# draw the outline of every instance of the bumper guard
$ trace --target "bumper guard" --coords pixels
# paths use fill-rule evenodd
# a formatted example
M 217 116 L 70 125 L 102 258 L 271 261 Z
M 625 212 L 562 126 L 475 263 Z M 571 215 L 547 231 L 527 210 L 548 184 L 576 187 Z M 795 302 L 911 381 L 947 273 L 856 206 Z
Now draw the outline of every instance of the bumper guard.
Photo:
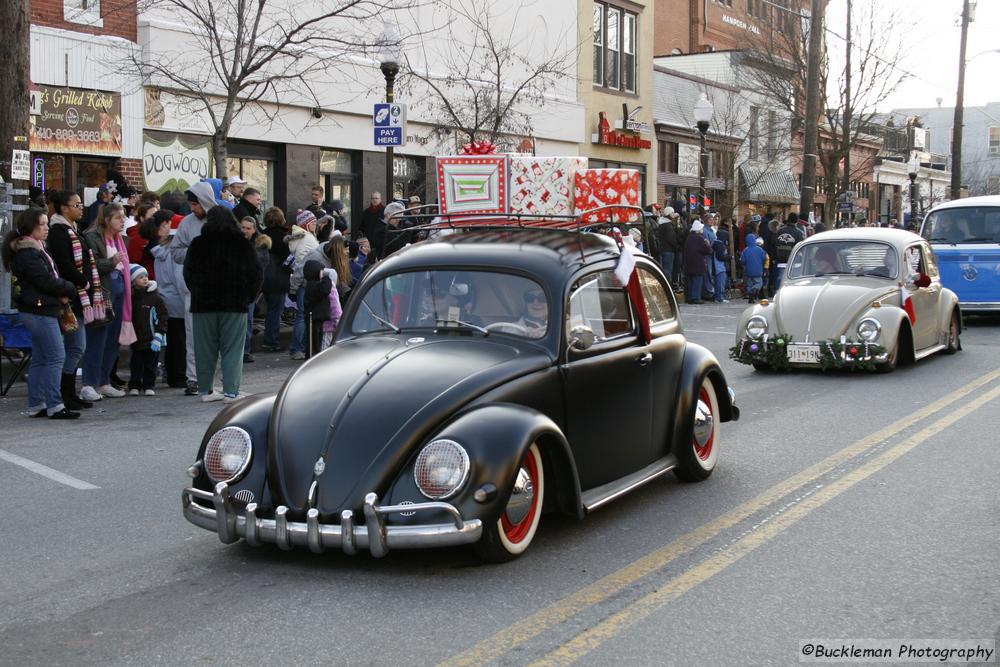
M 253 546 L 271 542 L 286 551 L 295 546 L 306 546 L 315 553 L 339 547 L 345 554 L 353 555 L 360 549 L 367 549 L 375 557 L 384 557 L 390 548 L 399 549 L 453 546 L 476 542 L 482 535 L 482 522 L 478 519 L 464 521 L 456 507 L 444 502 L 431 502 L 401 505 L 378 506 L 378 494 L 368 493 L 365 497 L 363 510 L 365 525 L 355 525 L 352 510 L 343 510 L 339 524 L 320 524 L 318 510 L 314 508 L 307 510 L 305 523 L 287 520 L 288 507 L 278 506 L 272 519 L 257 517 L 257 503 L 249 503 L 242 514 L 235 509 L 227 483 L 217 483 L 213 493 L 187 487 L 182 493 L 183 514 L 188 521 L 204 529 L 216 532 L 223 543 L 230 544 L 242 538 Z M 408 526 L 386 526 L 384 519 L 385 515 L 420 512 L 429 510 L 446 511 L 452 518 L 454 523 Z M 195 499 L 212 503 L 211 508 L 198 504 Z

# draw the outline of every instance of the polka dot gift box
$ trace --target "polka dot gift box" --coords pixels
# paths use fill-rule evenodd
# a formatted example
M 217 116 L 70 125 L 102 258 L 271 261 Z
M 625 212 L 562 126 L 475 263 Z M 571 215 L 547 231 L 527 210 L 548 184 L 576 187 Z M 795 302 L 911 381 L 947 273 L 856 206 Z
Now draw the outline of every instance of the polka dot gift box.
M 639 206 L 640 196 L 640 175 L 638 171 L 627 169 L 585 169 L 578 172 L 575 177 L 574 210 L 575 214 L 580 215 L 589 210 L 604 206 L 617 205 Z M 635 221 L 639 219 L 638 211 L 603 209 L 582 217 L 580 222 L 606 222 L 611 220 L 613 215 L 618 221 Z
M 537 215 L 572 215 L 573 211 L 575 179 L 578 172 L 587 168 L 588 161 L 586 157 L 545 157 L 525 156 L 510 158 L 510 212 Z
M 470 155 L 437 157 L 438 199 L 441 214 L 472 213 L 503 213 L 507 211 L 508 199 L 508 158 L 504 155 Z

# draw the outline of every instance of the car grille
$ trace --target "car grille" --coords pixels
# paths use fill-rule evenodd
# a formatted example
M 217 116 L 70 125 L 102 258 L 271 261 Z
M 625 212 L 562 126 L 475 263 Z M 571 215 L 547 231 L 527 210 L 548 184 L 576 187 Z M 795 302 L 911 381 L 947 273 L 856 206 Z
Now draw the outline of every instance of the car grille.
M 254 495 L 252 491 L 245 489 L 236 492 L 233 496 L 234 499 L 244 504 L 248 504 L 254 501 Z

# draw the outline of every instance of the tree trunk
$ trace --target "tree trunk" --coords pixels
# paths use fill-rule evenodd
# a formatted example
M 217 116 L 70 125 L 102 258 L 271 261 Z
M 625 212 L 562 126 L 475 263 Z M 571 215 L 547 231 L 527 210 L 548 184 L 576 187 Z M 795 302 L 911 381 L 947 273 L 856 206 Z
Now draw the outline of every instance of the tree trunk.
M 228 176 L 227 161 L 227 138 L 225 134 L 222 130 L 218 130 L 212 137 L 212 141 L 215 169 L 215 177 L 225 180 Z
M 4 26 L 4 37 L 0 42 L 0 101 L 0 156 L 0 174 L 6 182 L 10 182 L 12 150 L 17 149 L 27 150 L 29 129 L 30 41 L 30 0 L 3 0 L 0 4 L 0 25 Z M 19 181 L 14 184 L 19 187 L 27 187 L 27 181 Z

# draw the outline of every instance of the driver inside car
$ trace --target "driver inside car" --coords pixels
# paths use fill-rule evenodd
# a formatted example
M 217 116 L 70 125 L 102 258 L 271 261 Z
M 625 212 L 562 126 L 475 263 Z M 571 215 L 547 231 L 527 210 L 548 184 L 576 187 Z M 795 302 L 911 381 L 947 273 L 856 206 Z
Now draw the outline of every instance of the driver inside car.
M 816 275 L 835 273 L 841 272 L 838 266 L 838 258 L 836 250 L 831 247 L 824 246 L 817 249 L 814 262 Z
M 548 310 L 546 297 L 542 290 L 532 289 L 523 293 L 524 307 L 522 317 L 516 322 L 526 330 L 526 335 L 531 338 L 543 338 L 547 330 Z

